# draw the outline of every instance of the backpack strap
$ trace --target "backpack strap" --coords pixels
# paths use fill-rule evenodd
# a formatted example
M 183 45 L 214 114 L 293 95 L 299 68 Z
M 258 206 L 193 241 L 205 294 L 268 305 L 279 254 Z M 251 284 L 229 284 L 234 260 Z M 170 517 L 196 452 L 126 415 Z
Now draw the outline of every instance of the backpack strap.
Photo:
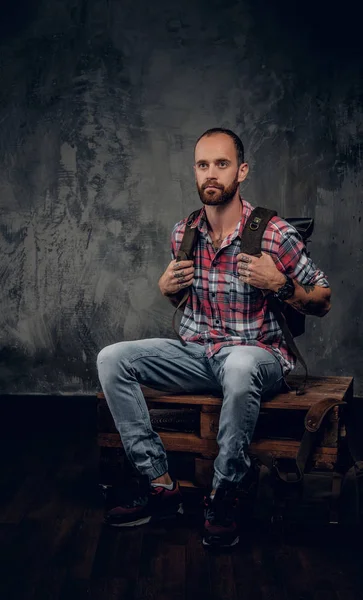
M 305 430 L 302 437 L 297 455 L 296 462 L 298 477 L 301 480 L 304 473 L 308 459 L 309 459 L 316 444 L 317 436 L 324 418 L 331 409 L 336 406 L 345 406 L 347 402 L 333 398 L 325 398 L 311 406 L 304 419 Z
M 279 480 L 286 483 L 298 483 L 302 481 L 305 471 L 307 463 L 316 445 L 317 440 L 317 436 L 324 418 L 331 409 L 336 406 L 344 406 L 348 403 L 329 397 L 321 400 L 311 406 L 304 419 L 305 428 L 296 457 L 294 467 L 294 472 L 287 472 L 280 469 L 276 460 L 270 456 L 266 456 L 262 454 L 258 457 L 262 463 L 270 469 L 274 471 Z
M 184 235 L 176 256 L 176 261 L 189 260 L 193 259 L 195 247 L 197 242 L 198 235 L 198 231 L 197 227 L 193 228 L 191 226 L 200 213 L 202 209 L 198 209 L 190 214 L 186 223 Z M 183 295 L 177 305 L 173 314 L 172 320 L 172 324 L 175 334 L 184 347 L 186 343 L 179 333 L 176 326 L 176 317 L 178 310 L 182 310 L 186 303 L 190 292 L 190 288 L 186 288 L 183 293 Z
M 308 368 L 306 363 L 296 344 L 289 328 L 284 314 L 281 308 L 280 302 L 270 293 L 267 298 L 268 304 L 274 315 L 279 325 L 285 339 L 287 345 L 289 349 L 302 366 L 305 374 L 303 382 L 296 390 L 296 395 L 301 395 L 305 394 L 308 376 Z
M 176 260 L 178 262 L 182 260 L 192 260 L 194 255 L 194 251 L 197 241 L 198 236 L 198 232 L 197 227 L 193 228 L 191 226 L 195 220 L 200 214 L 202 209 L 198 209 L 190 214 L 186 223 L 185 230 L 182 241 L 179 248 L 177 253 Z
M 270 220 L 277 215 L 276 211 L 257 206 L 251 213 L 245 225 L 241 239 L 241 245 L 240 243 L 241 252 L 254 256 L 260 257 L 262 255 L 261 250 L 261 245 L 264 232 Z
M 256 207 L 251 213 L 244 228 L 240 244 L 241 252 L 254 256 L 260 257 L 262 255 L 261 250 L 262 239 L 266 228 L 270 220 L 277 215 L 277 212 L 263 207 Z M 305 389 L 308 376 L 308 371 L 306 363 L 295 343 L 281 308 L 279 301 L 274 298 L 272 294 L 268 294 L 267 298 L 269 306 L 273 313 L 280 327 L 288 348 L 304 368 L 305 376 L 303 383 L 296 391 L 297 395 L 301 395 L 305 393 Z

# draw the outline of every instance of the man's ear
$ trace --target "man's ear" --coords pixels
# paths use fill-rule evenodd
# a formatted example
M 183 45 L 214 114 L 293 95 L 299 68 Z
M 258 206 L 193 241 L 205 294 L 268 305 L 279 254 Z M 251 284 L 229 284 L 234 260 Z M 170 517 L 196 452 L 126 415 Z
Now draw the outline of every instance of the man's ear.
M 249 167 L 247 163 L 243 163 L 239 166 L 238 175 L 238 181 L 239 183 L 243 182 L 246 178 L 248 174 L 249 170 Z

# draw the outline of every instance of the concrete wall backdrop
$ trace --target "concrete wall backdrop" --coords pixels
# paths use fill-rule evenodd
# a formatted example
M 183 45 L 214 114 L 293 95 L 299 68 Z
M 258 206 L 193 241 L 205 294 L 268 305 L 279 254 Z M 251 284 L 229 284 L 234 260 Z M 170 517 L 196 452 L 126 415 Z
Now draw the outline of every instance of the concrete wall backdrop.
M 359 19 L 348 1 L 334 17 L 327 2 L 313 3 L 219 0 L 160 0 L 152 4 L 141 0 L 43 0 L 16 4 L 6 0 L 1 24 L 0 151 L 0 243 L 1 311 L 0 391 L 7 392 L 85 392 L 96 389 L 95 357 L 101 347 L 119 340 L 171 335 L 171 308 L 158 292 L 157 279 L 168 263 L 170 231 L 175 222 L 199 206 L 192 169 L 194 139 L 208 127 L 224 125 L 238 131 L 244 141 L 251 172 L 242 192 L 247 201 L 276 208 L 282 216 L 302 215 L 315 217 L 315 231 L 310 248 L 315 261 L 328 273 L 334 293 L 333 307 L 326 319 L 309 319 L 307 335 L 300 345 L 307 355 L 312 373 L 356 375 L 356 392 L 363 393 L 362 360 L 362 161 L 363 119 Z

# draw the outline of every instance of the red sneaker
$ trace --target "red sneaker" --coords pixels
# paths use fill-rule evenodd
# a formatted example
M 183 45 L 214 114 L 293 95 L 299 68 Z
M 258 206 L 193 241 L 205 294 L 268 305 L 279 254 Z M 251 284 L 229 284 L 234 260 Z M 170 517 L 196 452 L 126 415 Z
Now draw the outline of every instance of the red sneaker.
M 202 542 L 204 546 L 229 547 L 238 544 L 239 540 L 239 501 L 234 490 L 224 490 L 221 488 L 217 488 L 215 495 L 213 499 L 209 497 L 204 499 L 204 505 L 205 509 L 204 514 L 205 519 L 203 540 Z

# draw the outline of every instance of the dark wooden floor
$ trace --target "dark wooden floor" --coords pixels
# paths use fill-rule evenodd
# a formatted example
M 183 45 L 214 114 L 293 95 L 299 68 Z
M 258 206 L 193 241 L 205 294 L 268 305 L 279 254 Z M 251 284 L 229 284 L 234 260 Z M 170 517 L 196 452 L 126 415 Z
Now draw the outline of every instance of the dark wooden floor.
M 99 599 L 178 600 L 196 598 L 258 600 L 355 600 L 363 599 L 361 540 L 337 538 L 334 531 L 327 537 L 289 539 L 278 542 L 262 531 L 248 530 L 238 548 L 223 554 L 212 554 L 204 550 L 200 542 L 200 516 L 192 498 L 188 498 L 186 519 L 166 526 L 148 526 L 127 531 L 109 529 L 102 524 L 103 506 L 97 490 L 97 450 L 95 446 L 95 402 L 91 399 L 2 398 L 1 428 L 0 547 L 1 557 L 0 600 L 44 600 Z

